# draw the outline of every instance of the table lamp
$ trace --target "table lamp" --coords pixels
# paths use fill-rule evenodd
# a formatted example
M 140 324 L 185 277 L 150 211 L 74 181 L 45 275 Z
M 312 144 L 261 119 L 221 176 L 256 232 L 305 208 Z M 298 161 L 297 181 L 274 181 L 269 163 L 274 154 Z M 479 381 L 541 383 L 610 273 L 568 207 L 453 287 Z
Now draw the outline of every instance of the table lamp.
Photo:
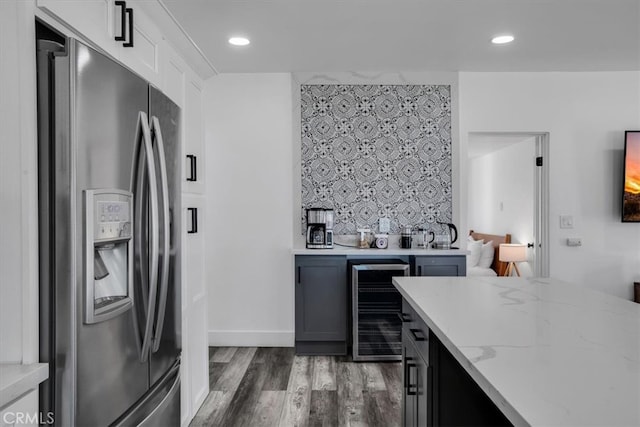
M 522 244 L 500 244 L 499 261 L 504 262 L 508 262 L 507 268 L 503 276 L 511 276 L 514 269 L 518 277 L 520 274 L 518 267 L 515 263 L 518 262 L 522 262 L 527 260 L 527 249 L 526 245 Z

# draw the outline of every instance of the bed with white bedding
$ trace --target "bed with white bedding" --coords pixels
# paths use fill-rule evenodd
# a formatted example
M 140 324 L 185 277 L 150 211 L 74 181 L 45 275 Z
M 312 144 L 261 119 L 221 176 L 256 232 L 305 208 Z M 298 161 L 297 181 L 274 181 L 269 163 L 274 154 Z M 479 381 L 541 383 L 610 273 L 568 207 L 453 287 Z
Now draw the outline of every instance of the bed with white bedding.
M 505 274 L 507 263 L 499 261 L 499 245 L 502 243 L 511 243 L 511 234 L 500 235 L 496 235 L 481 233 L 477 233 L 471 230 L 468 237 L 467 246 L 468 253 L 467 258 L 467 276 L 502 276 Z

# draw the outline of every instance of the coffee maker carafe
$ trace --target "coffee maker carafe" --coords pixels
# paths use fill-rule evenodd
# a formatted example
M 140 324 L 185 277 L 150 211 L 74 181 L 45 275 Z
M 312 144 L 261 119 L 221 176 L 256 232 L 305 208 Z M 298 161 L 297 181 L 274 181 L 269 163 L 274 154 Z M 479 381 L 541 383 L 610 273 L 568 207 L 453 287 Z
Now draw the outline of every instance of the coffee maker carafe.
M 314 249 L 324 249 L 333 248 L 333 235 L 334 213 L 333 209 L 317 208 L 310 208 L 306 210 L 307 227 L 306 240 L 306 247 Z

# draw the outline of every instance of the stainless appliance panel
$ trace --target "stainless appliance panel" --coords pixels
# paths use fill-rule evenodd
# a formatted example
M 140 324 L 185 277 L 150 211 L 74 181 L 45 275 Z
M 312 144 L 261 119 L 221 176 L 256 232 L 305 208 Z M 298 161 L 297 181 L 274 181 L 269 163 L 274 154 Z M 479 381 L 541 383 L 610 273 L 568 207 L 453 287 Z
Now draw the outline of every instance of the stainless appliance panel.
M 181 290 L 180 253 L 181 231 L 181 167 L 182 167 L 180 146 L 181 136 L 181 113 L 179 107 L 152 85 L 149 89 L 149 118 L 153 121 L 156 117 L 162 136 L 168 187 L 167 189 L 169 205 L 169 251 L 167 255 L 161 248 L 160 259 L 160 265 L 169 257 L 169 267 L 166 294 L 166 304 L 162 324 L 155 324 L 162 327 L 157 345 L 157 351 L 150 353 L 150 383 L 155 384 L 175 362 L 179 356 L 182 347 L 181 336 Z M 152 139 L 158 138 L 152 135 Z M 156 334 L 160 331 L 154 330 Z
M 112 427 L 126 427 L 130 426 L 143 427 L 172 426 L 180 426 L 180 359 L 177 359 L 171 367 L 147 393 L 121 417 L 113 423 Z
M 72 154 L 70 139 L 69 112 L 70 108 L 70 67 L 68 50 L 62 44 L 40 40 L 37 47 L 38 101 L 38 154 L 39 190 L 43 197 L 39 197 L 40 315 L 40 361 L 49 363 L 49 379 L 40 386 L 40 409 L 42 413 L 55 412 L 57 425 L 72 425 L 75 409 L 75 354 L 71 349 L 75 340 L 73 322 L 75 311 L 73 285 L 75 265 L 69 262 L 74 256 L 74 230 L 70 225 L 74 219 L 71 185 L 72 179 L 70 165 Z
M 138 113 L 147 109 L 148 83 L 122 66 L 90 48 L 74 40 L 70 40 L 72 59 L 72 71 L 71 106 L 72 116 L 71 120 L 72 138 L 75 151 L 75 260 L 83 260 L 82 252 L 84 236 L 82 193 L 83 189 L 102 188 L 117 188 L 128 189 L 131 182 L 135 136 Z M 84 324 L 82 308 L 84 281 L 83 262 L 76 262 L 76 354 L 77 385 L 76 398 L 76 425 L 108 425 L 124 412 L 147 391 L 149 385 L 146 365 L 140 363 L 131 310 L 105 322 L 90 325 Z

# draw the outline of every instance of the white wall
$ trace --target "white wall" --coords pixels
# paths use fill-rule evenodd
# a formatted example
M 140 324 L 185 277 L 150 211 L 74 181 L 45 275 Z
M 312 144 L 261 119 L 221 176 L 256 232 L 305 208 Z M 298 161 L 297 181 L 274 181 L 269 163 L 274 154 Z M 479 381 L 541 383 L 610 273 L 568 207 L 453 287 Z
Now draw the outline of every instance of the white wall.
M 209 345 L 245 345 L 294 346 L 294 287 L 292 247 L 292 209 L 293 202 L 291 78 L 289 74 L 222 74 L 207 80 L 204 92 L 204 111 L 207 171 L 207 239 L 209 257 L 206 261 L 209 305 Z
M 622 176 L 621 172 L 624 129 L 640 129 L 640 72 L 585 73 L 460 73 L 460 131 L 462 151 L 466 150 L 469 132 L 517 131 L 550 132 L 550 156 L 545 161 L 550 169 L 550 234 L 551 276 L 628 299 L 632 298 L 632 282 L 640 280 L 640 225 L 620 222 Z M 574 215 L 574 229 L 559 229 L 559 216 L 564 214 Z M 582 237 L 583 247 L 566 247 L 566 237 Z M 467 181 L 467 171 L 463 167 L 460 172 L 462 183 Z M 463 189 L 463 207 L 462 212 L 466 212 L 466 189 Z

